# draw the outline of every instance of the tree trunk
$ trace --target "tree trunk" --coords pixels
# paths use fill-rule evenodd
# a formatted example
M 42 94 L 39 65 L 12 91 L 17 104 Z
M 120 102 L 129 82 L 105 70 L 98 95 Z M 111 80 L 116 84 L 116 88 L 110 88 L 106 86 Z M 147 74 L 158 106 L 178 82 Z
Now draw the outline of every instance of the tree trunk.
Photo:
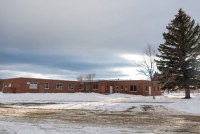
M 190 95 L 190 88 L 186 88 L 185 91 L 185 99 L 190 99 L 191 98 Z

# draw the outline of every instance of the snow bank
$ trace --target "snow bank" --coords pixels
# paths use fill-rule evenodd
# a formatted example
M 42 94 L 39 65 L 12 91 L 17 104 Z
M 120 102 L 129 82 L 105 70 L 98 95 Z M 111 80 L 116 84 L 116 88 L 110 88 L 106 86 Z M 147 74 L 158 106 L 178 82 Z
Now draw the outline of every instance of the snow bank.
M 191 94 L 192 99 L 182 99 L 185 97 L 184 93 L 172 93 L 168 95 L 166 94 L 164 97 L 166 98 L 167 97 L 174 101 L 174 103 L 170 104 L 169 107 L 175 109 L 175 110 L 184 112 L 196 114 L 200 114 L 200 94 L 198 93 Z
M 170 112 L 174 112 L 178 113 L 185 112 L 193 114 L 200 114 L 200 94 L 191 94 L 192 99 L 180 99 L 184 97 L 184 93 L 177 93 L 165 94 L 162 96 L 156 96 L 156 99 L 153 99 L 152 96 L 146 96 L 122 94 L 114 94 L 106 95 L 94 93 L 38 93 L 34 93 L 12 94 L 6 94 L 0 93 L 0 103 L 5 104 L 18 104 L 12 106 L 15 107 L 33 108 L 52 109 L 82 109 L 95 110 L 118 111 L 134 111 L 138 112 L 143 111 L 161 112 L 163 113 Z M 43 103 L 46 105 L 24 105 L 25 103 Z M 20 103 L 24 103 L 21 106 Z
M 0 99 L 1 103 L 45 103 L 49 102 L 60 103 L 70 102 L 85 101 L 98 101 L 101 95 L 93 93 L 69 93 L 71 94 L 65 93 L 31 93 L 13 94 L 6 94 L 0 93 Z

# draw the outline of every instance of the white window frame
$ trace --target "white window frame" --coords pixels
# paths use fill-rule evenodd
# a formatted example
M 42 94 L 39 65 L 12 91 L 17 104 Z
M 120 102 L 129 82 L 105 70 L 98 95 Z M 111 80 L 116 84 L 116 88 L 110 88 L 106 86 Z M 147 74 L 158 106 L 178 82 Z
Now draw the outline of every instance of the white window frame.
M 94 84 L 93 86 L 93 91 L 94 90 L 98 90 L 98 89 L 98 84 Z M 97 87 L 97 88 L 94 88 L 95 87 Z
M 68 83 L 68 90 L 74 90 L 74 84 L 70 83 L 69 85 Z
M 80 84 L 79 86 L 79 90 L 85 90 L 85 85 L 84 84 Z
M 130 87 L 130 91 L 133 92 L 138 92 L 138 86 L 136 85 L 131 85 Z M 133 90 L 131 90 L 131 87 L 133 87 Z
M 7 83 L 3 85 L 5 86 L 3 87 L 11 87 L 11 83 Z
M 29 87 L 29 89 L 38 89 L 38 82 L 30 82 Z
M 62 89 L 63 85 L 63 83 L 56 83 L 56 89 Z
M 50 86 L 49 82 L 46 82 L 45 85 L 45 89 L 49 89 L 50 87 Z M 47 85 L 48 85 L 48 86 L 47 87 Z

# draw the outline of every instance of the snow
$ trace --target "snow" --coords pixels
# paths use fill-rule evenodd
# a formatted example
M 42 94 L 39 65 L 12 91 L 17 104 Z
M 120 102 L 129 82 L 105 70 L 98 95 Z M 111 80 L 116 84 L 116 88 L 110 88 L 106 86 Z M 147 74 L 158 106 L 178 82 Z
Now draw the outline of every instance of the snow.
M 69 124 L 59 124 L 51 123 L 49 122 L 48 124 L 44 123 L 35 124 L 19 122 L 8 122 L 0 121 L 0 132 L 7 134 L 49 134 L 91 134 L 104 134 L 102 133 L 109 134 L 120 134 L 124 133 L 129 134 L 135 133 L 133 134 L 142 134 L 140 133 L 147 134 L 152 134 L 154 133 L 149 133 L 148 130 L 134 130 L 130 128 L 124 128 L 112 126 L 90 126 L 83 124 L 76 125 L 68 123 Z
M 12 107 L 34 108 L 49 109 L 80 109 L 95 110 L 118 111 L 128 111 L 126 110 L 138 112 L 144 111 L 144 106 L 150 106 L 153 108 L 147 109 L 150 111 L 166 113 L 172 112 L 181 113 L 200 114 L 200 94 L 198 93 L 191 94 L 192 99 L 184 99 L 184 93 L 175 93 L 165 94 L 161 96 L 156 96 L 156 99 L 153 99 L 152 96 L 129 95 L 127 94 L 111 94 L 107 95 L 94 93 L 33 93 L 13 94 L 8 94 L 0 93 L 0 102 L 3 104 L 18 104 Z M 46 105 L 22 105 L 25 103 L 43 103 Z
M 7 105 L 10 107 L 20 108 L 17 113 L 12 113 L 14 118 L 1 118 L 0 123 L 0 133 L 5 133 L 12 134 L 16 133 L 23 134 L 37 134 L 35 133 L 44 134 L 64 134 L 62 133 L 71 134 L 100 134 L 104 133 L 115 134 L 120 134 L 124 133 L 129 134 L 134 133 L 153 134 L 150 130 L 146 129 L 137 128 L 123 127 L 108 125 L 95 125 L 82 123 L 78 123 L 64 122 L 56 120 L 50 119 L 44 119 L 40 121 L 36 119 L 34 121 L 23 119 L 23 114 L 29 112 L 29 110 L 46 109 L 80 109 L 93 110 L 114 111 L 118 111 L 147 112 L 158 112 L 164 114 L 170 113 L 171 114 L 200 114 L 200 93 L 192 94 L 191 93 L 192 99 L 181 99 L 184 97 L 184 93 L 175 93 L 165 94 L 161 96 L 156 96 L 156 100 L 151 96 L 130 95 L 126 94 L 112 94 L 108 95 L 93 93 L 69 93 L 71 94 L 63 93 L 42 93 L 44 94 L 36 93 L 10 94 L 6 94 L 0 93 L 0 101 L 1 105 Z M 17 119 L 18 116 L 22 118 Z
M 192 99 L 181 99 L 184 98 L 184 94 L 182 93 L 183 94 L 179 93 L 174 93 L 172 94 L 167 95 L 163 96 L 165 97 L 172 100 L 175 103 L 170 104 L 169 107 L 175 109 L 177 111 L 178 111 L 194 114 L 200 114 L 200 94 L 198 93 L 191 94 Z

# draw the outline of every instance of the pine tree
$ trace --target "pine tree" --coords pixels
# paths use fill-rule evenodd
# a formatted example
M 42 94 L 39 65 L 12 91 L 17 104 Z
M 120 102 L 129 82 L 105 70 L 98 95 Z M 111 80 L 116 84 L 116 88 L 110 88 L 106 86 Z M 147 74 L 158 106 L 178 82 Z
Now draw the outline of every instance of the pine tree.
M 173 89 L 177 88 L 181 89 L 185 89 L 185 98 L 190 98 L 190 89 L 199 87 L 200 73 L 200 28 L 198 24 L 196 26 L 194 20 L 191 20 L 191 17 L 186 14 L 181 8 L 176 16 L 175 14 L 175 19 L 171 21 L 166 28 L 168 32 L 164 33 L 163 32 L 164 43 L 159 45 L 158 51 L 161 53 L 157 55 L 158 60 L 156 60 L 158 70 L 161 72 L 159 79 L 165 89 Z

